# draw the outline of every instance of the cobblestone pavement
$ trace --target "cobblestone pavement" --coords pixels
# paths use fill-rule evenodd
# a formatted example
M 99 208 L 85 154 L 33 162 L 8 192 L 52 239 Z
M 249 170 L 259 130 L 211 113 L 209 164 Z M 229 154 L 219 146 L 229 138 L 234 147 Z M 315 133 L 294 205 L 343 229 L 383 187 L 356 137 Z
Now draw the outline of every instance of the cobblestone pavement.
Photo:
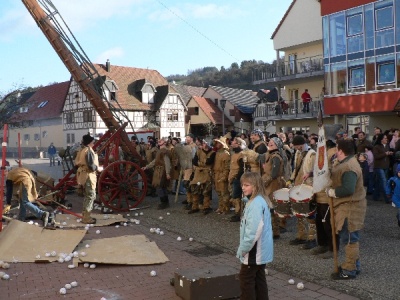
M 0 299 L 102 299 L 180 299 L 169 282 L 177 269 L 188 269 L 207 268 L 217 265 L 227 265 L 239 268 L 239 260 L 234 256 L 238 245 L 239 223 L 229 223 L 230 215 L 222 216 L 215 214 L 204 216 L 200 214 L 188 215 L 180 203 L 186 196 L 180 196 L 176 204 L 170 195 L 171 208 L 164 211 L 157 211 L 158 199 L 147 197 L 141 205 L 150 207 L 142 210 L 143 216 L 136 217 L 142 222 L 138 225 L 131 224 L 126 227 L 107 226 L 101 229 L 101 235 L 94 234 L 94 230 L 90 229 L 84 240 L 127 235 L 143 234 L 156 243 L 169 259 L 168 263 L 151 266 L 134 266 L 98 265 L 96 269 L 87 269 L 80 265 L 75 269 L 68 269 L 66 264 L 54 263 L 45 264 L 19 263 L 12 264 L 7 272 L 11 277 L 9 281 L 0 280 Z M 288 221 L 288 232 L 275 242 L 274 262 L 267 266 L 268 274 L 267 278 L 270 299 L 395 299 L 400 293 L 400 289 L 396 281 L 400 263 L 395 254 L 399 246 L 399 229 L 395 220 L 396 210 L 381 202 L 369 202 L 367 223 L 361 239 L 362 273 L 357 279 L 348 281 L 332 281 L 329 276 L 333 269 L 333 259 L 322 260 L 315 257 L 306 250 L 301 250 L 296 246 L 289 246 L 288 241 L 294 237 L 294 220 Z M 27 159 L 22 162 L 33 170 L 45 172 L 55 178 L 63 177 L 61 167 L 49 167 L 48 160 L 43 159 L 31 160 Z M 68 194 L 66 200 L 73 204 L 73 211 L 80 211 L 81 198 L 74 194 Z M 74 280 L 78 282 L 79 286 L 68 291 L 63 297 L 58 292 L 61 287 Z M 299 290 L 287 281 L 291 278 L 306 285 L 304 290 Z M 150 227 L 158 227 L 166 233 L 162 236 L 150 233 Z M 156 277 L 149 276 L 152 269 L 158 273 Z M 178 236 L 182 236 L 182 242 L 177 241 Z M 191 243 L 189 237 L 195 239 Z

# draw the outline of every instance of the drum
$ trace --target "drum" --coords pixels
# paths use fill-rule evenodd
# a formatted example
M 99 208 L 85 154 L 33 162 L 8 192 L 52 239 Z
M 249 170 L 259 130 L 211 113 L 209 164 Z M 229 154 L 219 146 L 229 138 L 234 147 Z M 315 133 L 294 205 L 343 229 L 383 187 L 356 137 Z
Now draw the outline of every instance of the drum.
M 313 194 L 313 190 L 312 186 L 303 184 L 301 185 L 292 187 L 289 192 L 289 197 L 291 202 L 293 214 L 297 217 L 308 217 L 313 215 L 316 211 L 316 202 Z
M 274 210 L 277 215 L 282 218 L 288 218 L 292 216 L 292 212 L 291 203 L 289 196 L 289 189 L 287 188 L 283 188 L 273 192 L 273 200 L 275 208 Z

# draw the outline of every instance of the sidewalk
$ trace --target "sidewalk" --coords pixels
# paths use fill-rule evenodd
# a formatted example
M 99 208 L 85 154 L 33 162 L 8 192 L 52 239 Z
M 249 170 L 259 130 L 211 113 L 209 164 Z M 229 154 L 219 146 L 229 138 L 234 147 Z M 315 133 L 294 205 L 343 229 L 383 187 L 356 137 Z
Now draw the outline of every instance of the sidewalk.
M 229 265 L 239 269 L 240 265 L 239 260 L 231 253 L 235 250 L 224 251 L 224 249 L 206 241 L 199 242 L 200 235 L 189 236 L 185 229 L 188 225 L 184 223 L 187 216 L 178 203 L 171 203 L 171 209 L 160 211 L 156 210 L 157 199 L 147 197 L 143 203 L 152 207 L 142 210 L 144 216 L 135 216 L 131 213 L 128 218 L 133 217 L 141 221 L 139 225 L 131 224 L 126 227 L 122 226 L 118 228 L 114 226 L 102 227 L 100 235 L 95 234 L 96 229 L 91 228 L 83 241 L 87 239 L 103 238 L 127 235 L 144 234 L 151 240 L 156 242 L 159 247 L 171 261 L 161 265 L 145 266 L 98 265 L 96 269 L 87 269 L 81 265 L 74 269 L 68 269 L 67 263 L 60 263 L 56 262 L 47 264 L 15 263 L 6 271 L 11 277 L 8 281 L 0 280 L 0 299 L 101 299 L 113 300 L 126 299 L 154 300 L 169 299 L 180 299 L 175 293 L 175 289 L 169 282 L 177 269 L 192 269 L 212 267 L 216 265 Z M 339 299 L 345 300 L 359 299 L 349 295 L 274 270 L 267 266 L 268 273 L 267 278 L 270 299 Z M 51 174 L 57 179 L 58 167 L 48 167 L 48 160 L 25 160 L 23 164 L 33 169 Z M 68 201 L 72 203 L 74 211 L 80 211 L 82 198 L 75 195 L 68 195 Z M 226 224 L 226 233 L 230 232 L 231 239 L 237 239 L 238 229 L 237 224 Z M 59 295 L 59 289 L 73 281 L 78 281 L 78 287 L 68 290 L 66 295 Z M 215 228 L 221 227 L 219 218 L 214 215 L 206 220 Z M 159 228 L 166 233 L 162 236 L 149 232 L 151 227 Z M 296 286 L 298 282 L 304 282 L 305 289 L 299 291 Z M 203 228 L 193 221 L 189 224 L 199 230 Z M 158 273 L 154 278 L 149 275 L 152 269 Z M 294 286 L 287 283 L 292 277 L 295 281 Z M 179 222 L 181 230 L 176 230 L 175 222 Z M 216 239 L 212 235 L 210 231 L 210 240 Z M 178 236 L 182 236 L 182 241 L 177 241 Z M 193 237 L 194 241 L 190 242 L 188 237 Z

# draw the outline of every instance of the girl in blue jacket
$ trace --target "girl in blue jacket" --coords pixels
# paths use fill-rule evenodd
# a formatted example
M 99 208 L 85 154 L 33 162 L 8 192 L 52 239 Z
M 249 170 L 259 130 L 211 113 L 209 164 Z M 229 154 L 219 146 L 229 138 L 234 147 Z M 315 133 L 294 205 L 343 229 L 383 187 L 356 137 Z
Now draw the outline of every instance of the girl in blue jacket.
M 265 189 L 260 174 L 255 172 L 249 172 L 243 174 L 241 178 L 241 184 L 244 196 L 245 207 L 244 209 L 240 227 L 240 243 L 237 252 L 237 256 L 241 262 L 241 268 L 239 276 L 241 289 L 241 295 L 240 299 L 254 299 L 261 300 L 268 299 L 268 289 L 266 280 L 265 265 L 273 260 L 273 241 L 270 208 L 272 208 L 272 203 L 265 193 Z
M 388 199 L 392 198 L 392 205 L 397 208 L 398 212 L 397 213 L 398 226 L 400 227 L 400 163 L 396 168 L 394 176 L 390 178 L 387 182 L 386 187 L 386 194 L 388 198 Z

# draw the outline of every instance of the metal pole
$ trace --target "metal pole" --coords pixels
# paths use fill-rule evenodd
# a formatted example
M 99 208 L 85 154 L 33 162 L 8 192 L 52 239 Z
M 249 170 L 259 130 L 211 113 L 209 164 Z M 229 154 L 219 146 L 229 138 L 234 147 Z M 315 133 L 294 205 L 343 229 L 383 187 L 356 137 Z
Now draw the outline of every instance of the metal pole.
M 223 109 L 222 113 L 223 111 L 222 122 L 222 128 L 223 130 L 222 135 L 225 135 L 225 122 L 224 121 L 225 117 L 224 112 L 224 107 Z

